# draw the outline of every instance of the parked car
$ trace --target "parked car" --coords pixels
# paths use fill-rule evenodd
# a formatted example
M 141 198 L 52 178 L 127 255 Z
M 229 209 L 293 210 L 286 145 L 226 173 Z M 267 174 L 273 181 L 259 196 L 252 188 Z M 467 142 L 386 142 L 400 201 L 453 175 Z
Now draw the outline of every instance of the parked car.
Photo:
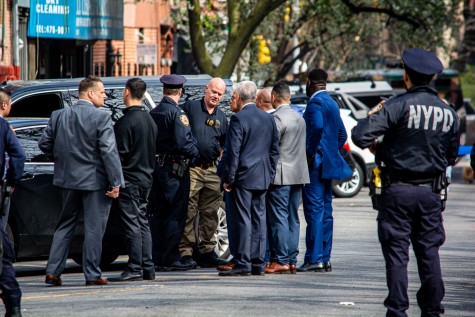
M 352 176 L 347 179 L 339 181 L 333 181 L 332 190 L 334 197 L 352 197 L 359 193 L 363 185 L 363 181 L 361 181 L 363 174 L 360 167 L 354 159 L 348 142 L 345 142 L 344 146 L 340 149 L 340 153 L 346 162 L 353 171 Z
M 52 185 L 54 165 L 40 150 L 37 143 L 47 123 L 52 111 L 73 105 L 78 98 L 78 88 L 80 79 L 71 79 L 67 80 L 31 81 L 18 81 L 3 83 L 1 87 L 12 92 L 12 109 L 9 120 L 25 150 L 27 157 L 24 176 L 16 187 L 11 199 L 11 205 L 7 231 L 14 244 L 17 260 L 42 257 L 47 257 L 51 246 L 55 226 L 61 210 L 61 202 L 58 188 Z M 125 245 L 116 210 L 112 207 L 103 243 L 102 264 L 112 263 L 120 254 L 126 254 Z M 101 108 L 109 112 L 116 121 L 122 114 L 122 110 L 125 106 L 122 100 L 122 92 L 128 77 L 102 78 L 107 92 L 106 106 Z M 199 75 L 197 76 L 186 76 L 188 81 L 185 87 L 185 93 L 180 100 L 180 104 L 188 99 L 199 99 L 205 94 L 205 86 L 212 77 Z M 219 225 L 215 235 L 217 242 L 215 253 L 224 256 L 230 256 L 224 207 L 218 209 Z M 148 86 L 144 103 L 150 111 L 162 98 L 161 84 L 158 77 L 143 77 Z M 81 265 L 83 236 L 84 229 L 80 219 L 70 249 L 70 257 Z M 219 106 L 229 113 L 228 102 L 232 94 L 232 82 L 226 79 L 227 89 Z
M 72 79 L 59 79 L 22 81 L 24 80 L 3 82 L 0 86 L 3 89 L 11 93 L 12 103 L 12 108 L 10 113 L 10 117 L 22 117 L 49 118 L 52 112 L 65 107 L 69 107 L 77 102 L 79 98 L 78 91 L 79 82 L 84 78 L 76 78 Z M 110 113 L 114 122 L 120 117 L 125 106 L 122 99 L 122 95 L 125 84 L 130 77 L 102 77 L 107 96 L 104 107 L 99 108 Z M 205 87 L 211 78 L 209 75 L 185 75 L 187 81 L 184 86 L 184 91 L 179 102 L 180 104 L 189 99 L 201 99 L 204 95 L 205 91 Z M 152 109 L 163 97 L 160 76 L 140 76 L 147 84 L 147 91 L 144 97 L 143 103 L 148 109 Z M 219 107 L 229 115 L 231 112 L 228 105 L 233 92 L 232 81 L 226 78 L 226 92 L 220 102 Z
M 333 82 L 327 83 L 326 90 L 330 92 L 340 93 L 344 93 L 353 97 L 364 105 L 365 108 L 371 108 L 378 104 L 381 98 L 388 98 L 394 95 L 395 93 L 392 87 L 387 81 L 364 80 L 362 81 L 340 82 Z M 294 85 L 290 86 L 292 94 L 296 96 L 304 94 L 305 87 Z M 366 112 L 362 115 L 365 116 Z

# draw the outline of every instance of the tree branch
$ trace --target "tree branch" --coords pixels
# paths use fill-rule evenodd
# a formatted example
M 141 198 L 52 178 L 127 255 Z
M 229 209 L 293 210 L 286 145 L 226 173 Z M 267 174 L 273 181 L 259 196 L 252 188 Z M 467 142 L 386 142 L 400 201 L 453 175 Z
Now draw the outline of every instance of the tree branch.
M 415 28 L 420 28 L 421 24 L 418 20 L 406 14 L 400 14 L 396 13 L 393 9 L 387 8 L 381 8 L 369 6 L 361 5 L 356 5 L 349 0 L 341 0 L 352 12 L 357 13 L 365 12 L 370 13 L 376 13 L 385 14 L 400 21 L 407 22 Z M 424 27 L 427 28 L 427 26 L 423 24 Z

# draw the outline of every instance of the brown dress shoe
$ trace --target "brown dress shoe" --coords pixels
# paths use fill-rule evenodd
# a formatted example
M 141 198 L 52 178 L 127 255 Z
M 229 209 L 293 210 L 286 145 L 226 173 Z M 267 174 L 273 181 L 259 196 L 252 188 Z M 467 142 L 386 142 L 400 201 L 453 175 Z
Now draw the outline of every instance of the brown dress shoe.
M 265 273 L 270 273 L 268 274 L 274 273 L 272 268 L 273 268 L 274 265 L 278 263 L 274 262 L 266 262 Z
M 280 265 L 282 264 L 275 262 L 271 264 L 272 265 L 268 268 L 266 268 L 266 273 L 275 274 L 290 274 L 290 268 L 289 264 Z
M 296 274 L 297 272 L 297 268 L 296 264 L 290 264 L 290 270 L 291 274 Z
M 47 284 L 55 286 L 60 286 L 62 285 L 62 281 L 60 277 L 61 276 L 58 276 L 46 275 L 45 282 Z
M 86 281 L 86 286 L 102 285 L 106 285 L 108 282 L 107 278 L 102 278 L 102 277 L 96 280 L 92 280 Z
M 231 271 L 235 265 L 235 263 L 233 262 L 228 262 L 227 264 L 219 265 L 217 266 L 217 270 L 222 272 L 227 271 Z

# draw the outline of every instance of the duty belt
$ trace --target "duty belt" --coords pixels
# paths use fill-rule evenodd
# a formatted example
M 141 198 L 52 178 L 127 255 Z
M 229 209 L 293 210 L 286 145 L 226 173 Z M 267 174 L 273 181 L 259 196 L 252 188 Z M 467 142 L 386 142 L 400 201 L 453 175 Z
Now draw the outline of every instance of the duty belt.
M 176 161 L 185 159 L 184 157 L 180 155 L 166 154 L 162 154 L 158 153 L 160 154 L 156 154 L 156 159 L 159 166 L 163 166 L 166 162 L 172 163 Z
M 396 180 L 394 181 L 390 181 L 390 184 L 393 185 L 403 184 L 404 185 L 412 185 L 416 186 L 425 187 L 432 189 L 433 185 L 433 180 L 421 182 L 403 181 Z
M 197 164 L 193 167 L 198 167 L 202 169 L 206 170 L 214 166 L 215 164 L 215 162 L 209 162 L 211 163 Z
M 436 185 L 438 178 L 436 177 L 412 178 L 399 177 L 395 176 L 389 176 L 388 178 L 389 184 L 387 185 L 410 185 L 422 187 L 426 187 L 431 189 L 435 192 L 436 192 L 441 189 L 436 189 Z

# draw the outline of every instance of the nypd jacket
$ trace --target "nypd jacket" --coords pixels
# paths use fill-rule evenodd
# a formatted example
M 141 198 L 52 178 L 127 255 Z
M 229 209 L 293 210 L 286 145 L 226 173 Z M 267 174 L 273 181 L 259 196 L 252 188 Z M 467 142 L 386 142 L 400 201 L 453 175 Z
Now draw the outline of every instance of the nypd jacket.
M 352 140 L 358 147 L 365 148 L 370 147 L 374 140 L 383 135 L 385 139 L 377 146 L 376 159 L 378 164 L 384 163 L 390 176 L 395 175 L 399 178 L 408 178 L 412 179 L 433 177 L 443 172 L 448 165 L 453 165 L 457 157 L 459 141 L 459 120 L 454 110 L 437 96 L 437 92 L 428 86 L 417 86 L 411 88 L 405 93 L 392 98 L 385 102 L 378 105 L 369 112 L 369 117 L 359 121 L 352 131 Z

